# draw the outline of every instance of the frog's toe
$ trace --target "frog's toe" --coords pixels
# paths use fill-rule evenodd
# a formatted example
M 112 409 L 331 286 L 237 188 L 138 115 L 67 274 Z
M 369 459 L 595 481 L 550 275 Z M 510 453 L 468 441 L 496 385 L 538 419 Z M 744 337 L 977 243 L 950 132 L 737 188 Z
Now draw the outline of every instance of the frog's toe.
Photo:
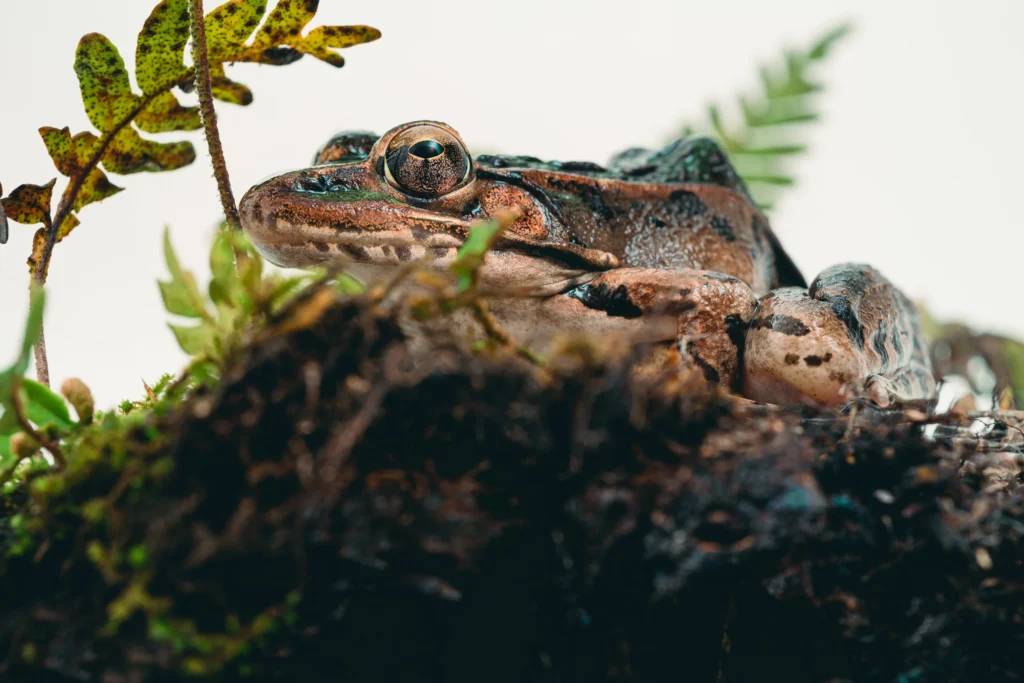
M 776 291 L 762 299 L 746 337 L 743 364 L 743 394 L 751 399 L 764 402 L 789 404 L 800 403 L 840 404 L 847 400 L 852 383 L 867 378 L 869 374 L 863 357 L 852 345 L 844 331 L 832 330 L 834 317 L 828 304 L 810 298 L 804 289 L 786 288 Z

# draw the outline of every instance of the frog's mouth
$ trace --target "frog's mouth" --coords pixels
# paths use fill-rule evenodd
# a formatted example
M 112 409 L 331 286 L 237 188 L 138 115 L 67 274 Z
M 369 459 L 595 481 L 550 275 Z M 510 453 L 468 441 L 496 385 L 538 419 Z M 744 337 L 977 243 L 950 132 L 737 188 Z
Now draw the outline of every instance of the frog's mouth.
M 307 195 L 295 192 L 276 194 L 254 192 L 255 188 L 247 193 L 239 206 L 243 228 L 259 252 L 271 262 L 283 267 L 306 267 L 337 259 L 350 263 L 347 270 L 364 281 L 375 281 L 386 277 L 397 267 L 409 262 L 421 262 L 436 270 L 446 269 L 453 263 L 473 222 L 402 204 L 384 195 L 366 191 L 340 191 Z M 513 295 L 545 296 L 561 292 L 589 281 L 602 271 L 617 267 L 619 261 L 611 254 L 578 246 L 542 242 L 507 233 L 491 249 L 480 272 L 482 286 L 487 290 Z

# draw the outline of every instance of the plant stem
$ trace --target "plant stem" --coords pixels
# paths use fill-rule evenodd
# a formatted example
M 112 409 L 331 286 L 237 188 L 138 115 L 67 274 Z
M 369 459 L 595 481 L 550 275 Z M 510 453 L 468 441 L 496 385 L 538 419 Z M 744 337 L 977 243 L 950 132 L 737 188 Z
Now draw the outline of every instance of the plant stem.
M 236 230 L 241 228 L 239 215 L 232 192 L 217 123 L 213 99 L 202 0 L 189 0 L 193 62 L 195 70 L 195 84 L 200 106 L 200 113 L 225 216 L 230 227 Z
M 34 347 L 35 369 L 37 381 L 42 384 L 48 387 L 50 386 L 49 376 L 48 361 L 46 349 L 44 329 L 40 324 L 39 336 Z

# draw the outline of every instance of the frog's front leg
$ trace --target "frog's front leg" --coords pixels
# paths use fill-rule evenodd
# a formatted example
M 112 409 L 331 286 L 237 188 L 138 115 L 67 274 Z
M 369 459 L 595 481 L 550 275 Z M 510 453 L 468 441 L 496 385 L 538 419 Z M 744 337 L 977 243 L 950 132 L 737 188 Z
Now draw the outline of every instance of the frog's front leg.
M 643 320 L 649 335 L 642 341 L 668 341 L 677 343 L 681 355 L 694 363 L 709 381 L 737 391 L 741 377 L 741 355 L 744 344 L 744 335 L 756 308 L 757 300 L 752 290 L 737 278 L 711 271 L 685 269 L 621 268 L 603 273 L 587 284 L 575 288 L 564 295 L 579 301 L 592 312 Z M 656 324 L 655 320 L 668 318 L 671 323 L 667 330 Z
M 827 404 L 839 404 L 862 392 L 883 406 L 895 400 L 930 398 L 935 394 L 935 382 L 925 342 L 919 328 L 914 305 L 886 279 L 868 265 L 844 264 L 824 270 L 806 290 L 791 287 L 775 290 L 761 299 L 745 342 L 743 392 L 750 399 L 776 403 L 805 402 L 808 398 Z

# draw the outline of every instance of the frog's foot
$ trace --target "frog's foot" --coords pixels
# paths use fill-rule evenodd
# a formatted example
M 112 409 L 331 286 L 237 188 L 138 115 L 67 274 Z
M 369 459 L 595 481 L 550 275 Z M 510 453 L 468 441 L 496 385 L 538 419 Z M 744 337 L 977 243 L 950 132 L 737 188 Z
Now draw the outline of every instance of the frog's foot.
M 645 342 L 669 341 L 676 343 L 682 357 L 692 362 L 709 381 L 734 390 L 738 389 L 741 376 L 740 365 L 744 333 L 751 320 L 757 304 L 756 297 L 750 288 L 737 278 L 710 271 L 683 269 L 620 268 L 603 273 L 590 282 L 565 293 L 593 312 L 603 311 L 607 316 L 621 316 L 644 321 L 638 340 Z
M 747 334 L 744 357 L 743 395 L 763 402 L 784 403 L 817 402 L 836 405 L 858 396 L 865 396 L 884 406 L 894 401 L 927 398 L 935 394 L 935 382 L 913 305 L 879 273 L 866 265 L 844 264 L 824 270 L 806 291 L 799 288 L 780 288 L 763 297 Z

